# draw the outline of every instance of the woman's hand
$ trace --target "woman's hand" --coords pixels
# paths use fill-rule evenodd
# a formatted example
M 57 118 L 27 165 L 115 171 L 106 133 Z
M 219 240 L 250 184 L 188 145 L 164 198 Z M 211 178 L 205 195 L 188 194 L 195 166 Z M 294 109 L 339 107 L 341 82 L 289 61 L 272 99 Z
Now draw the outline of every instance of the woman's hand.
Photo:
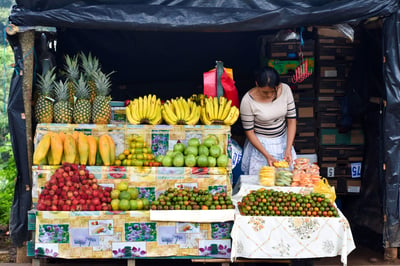
M 265 157 L 267 161 L 269 166 L 273 166 L 273 163 L 277 161 L 272 155 L 269 154 L 265 156 Z
M 291 149 L 286 149 L 285 151 L 284 158 L 288 163 L 290 165 L 291 165 L 293 161 Z

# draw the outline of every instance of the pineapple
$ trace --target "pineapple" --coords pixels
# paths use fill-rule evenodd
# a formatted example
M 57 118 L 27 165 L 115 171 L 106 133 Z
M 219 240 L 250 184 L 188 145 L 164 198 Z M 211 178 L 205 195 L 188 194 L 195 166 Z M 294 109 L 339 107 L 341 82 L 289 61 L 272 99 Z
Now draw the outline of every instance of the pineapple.
M 80 54 L 81 62 L 81 66 L 84 72 L 88 87 L 89 87 L 90 98 L 89 99 L 91 104 L 93 104 L 94 99 L 96 96 L 96 90 L 95 77 L 96 73 L 100 71 L 100 65 L 98 59 L 89 53 L 87 57 L 83 52 Z
M 78 80 L 79 76 L 79 66 L 78 59 L 79 59 L 77 55 L 70 57 L 69 55 L 65 55 L 65 61 L 64 70 L 66 71 L 67 85 L 68 87 L 69 101 L 73 106 L 74 104 L 74 98 L 76 87 L 76 81 Z
M 90 123 L 91 117 L 91 105 L 89 99 L 89 92 L 88 87 L 84 78 L 82 74 L 77 82 L 75 82 L 77 100 L 76 100 L 73 112 L 73 117 L 74 123 L 81 124 L 86 124 Z
M 72 106 L 69 101 L 68 89 L 67 82 L 65 82 L 59 81 L 59 83 L 55 83 L 55 94 L 57 102 L 55 103 L 54 108 L 54 121 L 57 123 L 71 123 L 72 121 L 72 112 L 73 114 Z
M 52 99 L 54 86 L 54 82 L 56 77 L 55 71 L 55 67 L 48 71 L 43 75 L 38 75 L 38 85 L 40 89 L 40 95 L 36 103 L 35 108 L 35 117 L 38 123 L 53 123 L 53 104 L 54 100 Z
M 98 124 L 108 124 L 111 119 L 111 104 L 110 106 L 111 97 L 106 95 L 109 95 L 111 84 L 109 76 L 113 73 L 106 74 L 101 72 L 97 72 L 95 76 L 96 92 L 96 96 L 93 103 L 93 109 L 92 113 L 93 123 Z

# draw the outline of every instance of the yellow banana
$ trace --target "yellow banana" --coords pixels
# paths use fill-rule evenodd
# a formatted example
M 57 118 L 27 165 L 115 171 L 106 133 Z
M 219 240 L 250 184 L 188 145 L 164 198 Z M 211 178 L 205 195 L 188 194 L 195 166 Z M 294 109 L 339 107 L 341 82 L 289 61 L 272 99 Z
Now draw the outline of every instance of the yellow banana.
M 211 118 L 214 120 L 218 119 L 218 109 L 219 105 L 218 101 L 218 97 L 213 97 L 213 105 L 214 109 L 213 107 L 214 116 Z
M 176 114 L 177 120 L 182 120 L 182 114 L 177 101 L 176 99 L 172 99 L 171 101 L 172 105 L 174 108 L 174 113 Z
M 176 125 L 176 121 L 172 121 L 170 117 L 168 116 L 164 106 L 161 111 L 163 119 L 164 119 L 167 124 L 172 125 Z
M 139 119 L 142 119 L 143 117 L 142 110 L 143 112 L 143 101 L 142 97 L 139 97 L 138 100 L 138 115 Z
M 158 105 L 153 109 L 156 109 L 155 114 L 156 114 L 154 118 L 149 120 L 150 122 L 150 124 L 155 125 L 160 124 L 162 120 L 161 109 L 162 108 Z
M 149 114 L 149 119 L 152 120 L 156 117 L 157 113 L 157 109 L 155 108 L 157 104 L 157 99 L 155 95 L 150 96 L 152 97 L 148 97 L 150 98 L 149 105 L 151 110 Z
M 128 106 L 129 110 L 130 108 L 131 115 L 134 120 L 140 121 L 137 110 L 138 102 L 137 98 L 136 100 L 135 98 L 133 101 L 132 100 Z
M 181 97 L 182 99 L 182 103 L 183 107 L 185 110 L 185 119 L 186 121 L 191 114 L 188 102 L 187 101 L 187 100 Z
M 221 120 L 225 120 L 225 119 L 227 116 L 231 108 L 231 106 L 232 100 L 230 100 L 225 104 L 224 109 L 220 117 L 218 118 Z
M 205 101 L 205 106 L 206 108 L 205 113 L 209 116 L 207 117 L 211 120 L 214 115 L 213 112 L 213 104 L 211 98 L 206 98 Z
M 226 98 L 224 97 L 219 97 L 219 104 L 217 118 L 219 120 L 221 120 L 222 113 L 224 109 L 226 102 Z
M 185 118 L 186 124 L 191 125 L 193 125 L 193 121 L 192 121 L 196 116 L 196 108 L 195 110 L 196 106 L 194 104 L 194 107 L 190 101 L 188 105 L 189 111 L 189 116 L 187 116 L 186 120 Z M 190 104 L 190 109 L 189 107 Z
M 174 112 L 173 113 L 172 107 L 172 103 L 168 101 L 169 102 L 164 103 L 163 108 L 164 112 L 165 111 L 167 118 L 165 118 L 164 114 L 163 117 L 167 122 L 167 120 L 171 121 L 171 124 L 174 125 L 176 124 L 178 119 Z
M 133 107 L 127 106 L 126 109 L 126 116 L 128 120 L 131 124 L 138 124 L 141 122 L 139 121 L 134 119 L 132 115 L 132 110 L 131 108 Z
M 192 112 L 194 113 L 193 117 L 189 120 L 187 122 L 188 125 L 196 125 L 198 123 L 200 116 L 201 107 L 196 105 L 194 105 L 193 109 L 192 107 Z
M 149 96 L 151 95 L 145 95 L 144 98 L 144 103 L 145 109 L 144 118 L 148 118 L 147 119 L 149 118 L 149 114 L 151 110 L 151 108 L 149 104 Z
M 235 123 L 239 115 L 239 110 L 236 106 L 232 106 L 230 111 L 225 120 L 224 119 L 224 124 L 227 125 L 231 125 Z
M 202 108 L 201 109 L 201 113 L 200 117 L 201 121 L 204 125 L 211 125 L 211 121 L 208 119 L 206 111 L 204 107 Z

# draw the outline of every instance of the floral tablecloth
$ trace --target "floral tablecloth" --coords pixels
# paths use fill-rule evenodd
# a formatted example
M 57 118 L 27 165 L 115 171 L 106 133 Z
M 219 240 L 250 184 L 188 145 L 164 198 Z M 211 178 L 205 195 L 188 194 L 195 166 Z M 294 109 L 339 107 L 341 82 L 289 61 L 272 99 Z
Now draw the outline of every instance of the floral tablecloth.
M 317 217 L 294 217 L 284 216 L 280 217 L 256 216 L 243 216 L 238 213 L 236 214 L 231 234 L 232 240 L 232 250 L 231 257 L 232 261 L 239 257 L 259 259 L 280 259 L 303 258 L 334 257 L 340 255 L 342 264 L 347 265 L 347 256 L 351 251 L 355 249 L 355 245 L 350 227 L 346 217 L 339 211 L 340 217 L 335 218 Z M 250 190 L 260 188 L 260 186 L 242 183 L 239 191 L 232 199 L 238 201 L 242 196 L 247 194 Z M 305 191 L 301 188 L 272 187 L 272 189 L 288 191 L 293 189 L 297 192 Z

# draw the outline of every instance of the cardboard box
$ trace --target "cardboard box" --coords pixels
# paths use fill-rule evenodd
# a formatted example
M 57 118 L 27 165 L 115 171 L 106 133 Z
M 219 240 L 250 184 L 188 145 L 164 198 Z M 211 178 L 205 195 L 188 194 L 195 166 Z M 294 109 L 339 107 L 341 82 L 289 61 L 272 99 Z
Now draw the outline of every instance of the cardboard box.
M 320 144 L 323 145 L 362 145 L 364 142 L 364 134 L 362 130 L 356 129 L 350 130 L 349 132 L 345 133 L 339 133 L 337 129 L 335 128 L 329 129 L 325 128 L 321 128 L 320 133 L 320 140 L 321 140 Z
M 360 193 L 361 191 L 361 180 L 347 180 L 347 193 Z
M 355 54 L 355 52 L 354 47 L 350 46 L 338 45 L 319 45 L 319 52 L 318 59 L 321 61 L 345 61 L 349 62 L 354 60 Z
M 328 65 L 322 66 L 321 65 L 319 69 L 320 73 L 320 77 L 325 78 L 332 78 L 345 79 L 347 78 L 350 71 L 351 65 L 352 64 L 335 64 L 331 66 Z
M 313 118 L 314 116 L 314 107 L 299 107 L 297 113 L 298 111 L 298 117 L 301 118 Z

